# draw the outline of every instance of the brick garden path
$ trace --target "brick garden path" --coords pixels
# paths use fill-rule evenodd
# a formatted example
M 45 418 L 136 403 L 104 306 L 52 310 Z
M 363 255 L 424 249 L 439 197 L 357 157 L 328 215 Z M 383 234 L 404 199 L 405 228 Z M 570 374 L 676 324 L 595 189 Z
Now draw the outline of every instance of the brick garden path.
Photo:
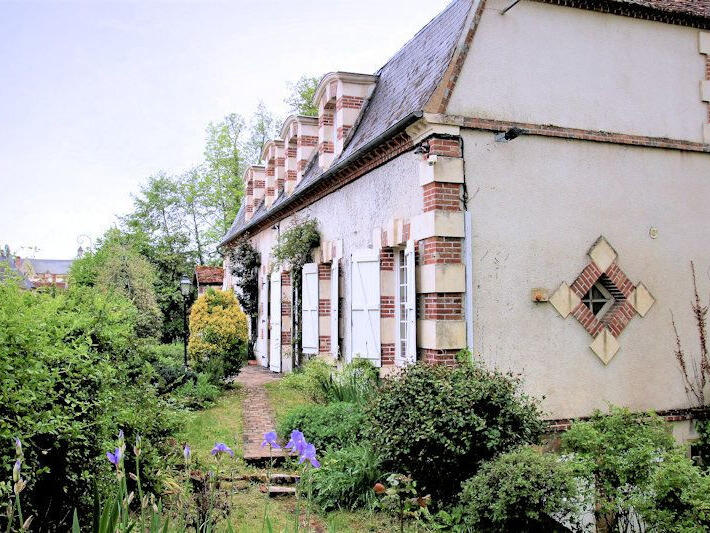
M 263 384 L 280 379 L 280 375 L 273 373 L 267 369 L 258 366 L 247 366 L 242 369 L 236 380 L 244 387 L 245 393 L 243 404 L 244 432 L 244 459 L 248 462 L 260 462 L 269 458 L 269 447 L 262 448 L 263 434 L 269 431 L 275 431 L 275 423 L 272 411 Z M 281 455 L 281 450 L 274 450 L 274 457 Z

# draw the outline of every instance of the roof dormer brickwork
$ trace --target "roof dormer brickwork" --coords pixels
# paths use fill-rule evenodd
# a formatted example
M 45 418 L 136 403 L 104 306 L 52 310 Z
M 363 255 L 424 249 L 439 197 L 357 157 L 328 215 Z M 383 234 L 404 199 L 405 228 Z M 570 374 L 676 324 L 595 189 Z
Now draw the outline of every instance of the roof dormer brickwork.
M 366 101 L 370 96 L 375 87 L 377 76 L 363 74 L 340 72 L 332 72 L 324 76 L 316 90 L 313 103 L 319 108 L 318 120 L 319 128 L 318 143 L 319 165 L 322 169 L 327 169 L 333 161 L 343 151 L 348 134 L 357 121 L 358 116 Z
M 263 166 L 252 165 L 247 168 L 243 176 L 243 180 L 245 185 L 245 220 L 250 220 L 259 204 L 264 199 L 265 193 L 265 170 Z

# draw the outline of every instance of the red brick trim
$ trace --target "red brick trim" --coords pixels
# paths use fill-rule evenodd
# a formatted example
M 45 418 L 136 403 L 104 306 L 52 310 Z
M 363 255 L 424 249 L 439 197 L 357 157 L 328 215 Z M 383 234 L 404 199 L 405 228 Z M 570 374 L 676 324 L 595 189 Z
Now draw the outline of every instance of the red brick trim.
M 318 146 L 319 153 L 334 153 L 334 143 L 330 141 L 324 141 Z
M 319 336 L 319 352 L 322 353 L 330 353 L 331 349 L 331 338 L 328 334 L 328 336 Z
M 463 185 L 456 183 L 431 182 L 423 186 L 424 208 L 425 212 L 434 210 L 459 211 L 463 210 L 463 203 L 462 199 L 463 191 Z
M 466 128 L 477 129 L 498 132 L 503 132 L 515 127 L 523 129 L 527 135 L 533 135 L 569 139 L 637 146 L 671 149 L 686 151 L 710 153 L 710 145 L 697 142 L 667 138 L 633 135 L 621 133 L 561 127 L 559 126 L 517 122 L 449 115 L 438 115 L 437 119 L 446 124 L 456 125 Z
M 464 299 L 462 294 L 458 293 L 429 293 L 420 295 L 420 316 L 423 319 L 444 320 L 464 320 Z
M 672 409 L 655 411 L 657 415 L 665 419 L 666 422 L 675 422 L 691 420 L 707 420 L 710 416 L 710 409 L 706 408 L 681 408 L 677 409 Z M 547 419 L 548 430 L 552 432 L 562 432 L 568 430 L 572 423 L 576 421 L 587 421 L 592 417 L 586 416 L 582 417 L 561 419 Z
M 331 278 L 331 273 L 330 264 L 320 263 L 318 265 L 318 279 L 321 280 L 330 280 Z
M 384 248 L 380 250 L 380 271 L 394 271 L 394 252 L 392 248 Z
M 318 123 L 319 127 L 322 126 L 332 126 L 334 122 L 333 114 L 329 113 L 321 113 L 318 118 Z
M 318 304 L 318 316 L 330 316 L 331 310 L 330 299 L 319 299 Z
M 335 108 L 337 110 L 345 108 L 354 109 L 360 109 L 365 99 L 361 97 L 347 96 L 344 95 L 336 99 Z
M 421 257 L 421 264 L 431 264 L 462 263 L 463 253 L 462 239 L 455 237 L 431 237 L 419 241 L 419 250 Z
M 461 143 L 459 138 L 442 138 L 432 137 L 427 140 L 429 147 L 429 155 L 439 155 L 457 158 L 462 157 L 462 152 Z
M 297 146 L 313 147 L 318 144 L 318 137 L 316 136 L 303 135 L 297 138 Z
M 395 318 L 395 300 L 394 296 L 388 296 L 380 295 L 380 318 Z
M 282 300 L 281 305 L 281 316 L 290 316 L 292 312 L 292 304 L 290 301 Z
M 450 366 L 456 365 L 456 355 L 461 350 L 447 349 L 427 349 L 421 348 L 418 349 L 419 355 L 419 360 L 431 364 L 444 364 Z
M 292 336 L 290 329 L 286 331 L 282 331 L 281 334 L 281 345 L 284 346 L 291 346 Z
M 285 271 L 281 273 L 281 284 L 284 286 L 291 286 L 291 276 L 290 271 Z
M 395 361 L 395 343 L 388 343 L 386 344 L 381 344 L 381 355 L 380 359 L 381 361 L 381 365 L 386 366 L 394 365 Z

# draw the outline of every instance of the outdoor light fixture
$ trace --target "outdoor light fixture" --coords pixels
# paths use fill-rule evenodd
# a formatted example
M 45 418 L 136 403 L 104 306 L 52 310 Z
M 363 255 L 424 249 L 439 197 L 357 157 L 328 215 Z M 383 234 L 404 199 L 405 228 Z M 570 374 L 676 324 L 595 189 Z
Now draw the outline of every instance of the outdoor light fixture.
M 186 308 L 187 300 L 190 295 L 192 288 L 192 284 L 191 279 L 186 275 L 182 275 L 180 282 L 180 291 L 183 297 L 183 322 L 184 330 L 183 334 L 184 352 L 184 365 L 186 369 L 188 365 L 187 352 L 188 334 L 188 330 Z
M 414 153 L 415 154 L 421 155 L 428 154 L 430 150 L 430 146 L 429 146 L 428 142 L 425 141 L 415 148 Z
M 495 141 L 500 142 L 506 142 L 512 140 L 527 132 L 523 128 L 513 127 L 506 131 L 495 134 Z

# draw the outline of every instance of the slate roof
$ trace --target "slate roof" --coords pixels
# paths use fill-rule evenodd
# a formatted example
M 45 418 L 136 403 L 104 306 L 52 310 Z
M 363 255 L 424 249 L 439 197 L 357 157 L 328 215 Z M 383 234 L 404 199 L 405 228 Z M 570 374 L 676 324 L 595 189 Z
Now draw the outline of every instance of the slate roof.
M 14 258 L 10 257 L 0 256 L 0 282 L 10 276 L 17 277 L 20 281 L 21 287 L 27 289 L 33 289 L 33 284 L 16 268 Z
M 27 258 L 23 258 L 21 261 L 30 263 L 35 274 L 43 274 L 47 273 L 61 275 L 67 275 L 74 260 L 37 259 Z
M 468 13 L 474 0 L 453 0 L 448 7 L 433 19 L 408 42 L 382 67 L 375 73 L 378 78 L 373 94 L 367 102 L 346 143 L 344 150 L 325 172 L 316 164 L 317 154 L 313 156 L 304 172 L 304 176 L 289 197 L 282 192 L 267 211 L 263 202 L 255 207 L 254 215 L 249 222 L 245 221 L 243 204 L 238 212 L 232 225 L 221 241 L 220 246 L 224 245 L 274 211 L 284 203 L 298 197 L 331 174 L 339 164 L 345 162 L 371 142 L 413 114 L 421 112 L 444 74 L 463 30 Z M 627 6 L 629 10 L 657 12 L 690 17 L 710 21 L 710 0 L 537 0 L 543 2 L 564 4 L 586 9 L 599 9 L 614 12 L 614 7 Z
M 200 266 L 195 266 L 195 273 L 198 284 L 222 284 L 224 275 L 224 269 L 221 267 Z

